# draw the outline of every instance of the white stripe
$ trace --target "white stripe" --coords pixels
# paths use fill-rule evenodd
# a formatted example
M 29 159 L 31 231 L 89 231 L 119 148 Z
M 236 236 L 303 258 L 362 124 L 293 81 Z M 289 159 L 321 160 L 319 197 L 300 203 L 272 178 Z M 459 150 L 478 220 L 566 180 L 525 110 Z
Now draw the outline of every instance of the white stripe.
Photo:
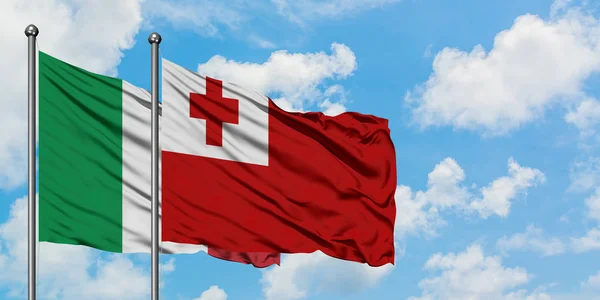
M 122 119 L 123 133 L 123 158 L 123 184 L 122 213 L 123 235 L 122 240 L 124 253 L 151 253 L 151 201 L 150 197 L 151 185 L 151 144 L 150 140 L 151 130 L 151 114 L 150 107 L 151 95 L 145 90 L 123 81 L 123 115 Z M 166 242 L 161 243 L 162 253 L 193 253 L 207 250 L 205 246 L 199 245 L 191 245 Z
M 163 130 L 161 134 L 161 142 L 162 150 L 179 153 L 268 166 L 268 119 L 268 98 L 261 94 L 247 90 L 235 84 L 223 81 L 223 97 L 236 99 L 238 103 L 238 124 L 224 123 L 222 129 L 222 147 L 209 145 L 206 144 L 206 120 L 190 118 L 190 93 L 206 94 L 206 77 L 177 65 L 165 59 L 162 59 L 162 91 L 164 107 L 163 114 Z

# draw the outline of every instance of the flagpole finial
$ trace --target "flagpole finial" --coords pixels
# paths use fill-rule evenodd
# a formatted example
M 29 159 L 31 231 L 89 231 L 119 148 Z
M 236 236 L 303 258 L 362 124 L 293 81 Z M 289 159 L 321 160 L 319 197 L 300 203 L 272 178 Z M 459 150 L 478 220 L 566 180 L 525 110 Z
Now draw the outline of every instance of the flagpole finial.
M 163 40 L 162 39 L 159 33 L 154 32 L 150 34 L 148 40 L 150 44 L 161 44 L 159 43 Z
M 31 24 L 27 26 L 24 32 L 27 37 L 32 36 L 37 37 L 38 33 L 39 35 L 39 31 L 38 29 L 35 25 Z

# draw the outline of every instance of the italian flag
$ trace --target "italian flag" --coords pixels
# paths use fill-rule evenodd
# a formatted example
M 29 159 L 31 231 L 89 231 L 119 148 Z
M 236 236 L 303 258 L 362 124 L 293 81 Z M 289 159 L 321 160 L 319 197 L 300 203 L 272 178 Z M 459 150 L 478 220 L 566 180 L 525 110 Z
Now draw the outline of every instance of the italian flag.
M 145 90 L 120 79 L 96 74 L 66 63 L 43 52 L 39 52 L 39 241 L 87 246 L 106 251 L 122 253 L 151 253 L 151 114 L 150 107 L 151 95 Z M 219 258 L 262 266 L 279 262 L 279 254 L 247 253 L 234 253 L 204 246 L 170 242 L 161 242 L 162 253 L 193 253 L 204 251 Z

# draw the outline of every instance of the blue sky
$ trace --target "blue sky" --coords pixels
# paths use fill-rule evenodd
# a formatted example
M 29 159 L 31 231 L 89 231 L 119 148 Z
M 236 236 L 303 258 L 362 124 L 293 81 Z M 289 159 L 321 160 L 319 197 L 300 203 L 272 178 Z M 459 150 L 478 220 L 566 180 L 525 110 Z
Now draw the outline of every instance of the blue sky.
M 150 50 L 146 37 L 155 30 L 162 34 L 161 56 L 187 68 L 243 85 L 269 95 L 289 110 L 321 110 L 333 115 L 347 109 L 388 118 L 397 153 L 398 186 L 396 196 L 398 211 L 395 234 L 398 255 L 395 267 L 370 268 L 359 264 L 334 260 L 319 253 L 284 256 L 281 266 L 262 270 L 218 260 L 204 254 L 163 257 L 162 298 L 214 300 L 233 299 L 528 299 L 600 299 L 600 152 L 598 146 L 600 119 L 600 4 L 594 1 L 541 0 L 517 1 L 370 0 L 250 1 L 234 0 L 225 5 L 222 1 L 110 0 L 100 4 L 95 1 L 5 1 L 0 6 L 0 34 L 8 46 L 1 49 L 0 86 L 5 92 L 0 126 L 7 129 L 0 136 L 0 271 L 0 299 L 21 299 L 26 286 L 25 201 L 16 199 L 26 196 L 26 65 L 24 27 L 33 22 L 40 28 L 39 46 L 42 51 L 95 72 L 113 75 L 149 90 Z M 40 288 L 44 299 L 149 299 L 149 255 L 112 255 L 81 247 L 43 244 L 40 250 Z

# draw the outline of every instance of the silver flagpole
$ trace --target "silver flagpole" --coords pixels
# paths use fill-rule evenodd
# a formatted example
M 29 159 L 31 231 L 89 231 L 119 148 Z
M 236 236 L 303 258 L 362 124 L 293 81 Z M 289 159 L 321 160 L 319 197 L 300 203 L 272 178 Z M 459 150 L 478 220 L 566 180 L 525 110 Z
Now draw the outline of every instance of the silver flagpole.
M 36 231 L 37 227 L 36 216 L 36 110 L 36 68 L 36 38 L 39 32 L 38 28 L 32 24 L 25 28 L 25 34 L 28 39 L 28 300 L 36 300 L 36 244 L 37 240 Z
M 159 45 L 162 39 L 158 33 L 151 33 L 148 40 L 151 45 L 151 94 L 152 98 L 151 109 L 151 145 L 152 153 L 151 170 L 152 174 L 151 181 L 151 192 L 152 202 L 151 215 L 152 213 L 151 230 L 151 279 L 151 300 L 159 300 L 159 216 L 158 209 L 159 187 L 158 182 L 159 174 L 158 170 L 159 162 L 159 132 L 158 119 L 159 115 L 158 108 L 158 57 Z

